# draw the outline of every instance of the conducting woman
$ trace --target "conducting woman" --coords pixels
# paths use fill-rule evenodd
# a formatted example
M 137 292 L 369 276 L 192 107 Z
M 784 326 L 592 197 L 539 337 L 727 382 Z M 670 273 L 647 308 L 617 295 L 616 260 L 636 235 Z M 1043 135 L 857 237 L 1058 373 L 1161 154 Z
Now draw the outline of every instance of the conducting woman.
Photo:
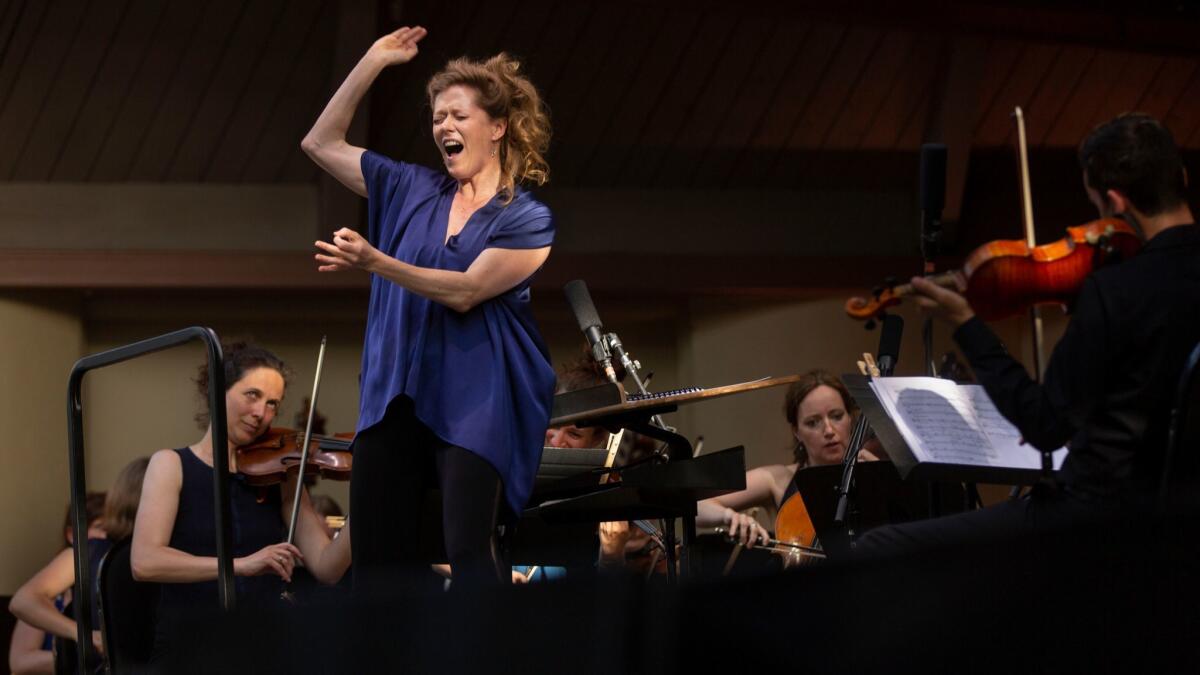
M 394 588 L 400 574 L 424 569 L 410 523 L 422 523 L 423 494 L 430 483 L 441 488 L 444 538 L 457 589 L 510 579 L 496 552 L 495 529 L 504 516 L 519 513 L 530 495 L 554 388 L 554 373 L 530 309 L 530 279 L 548 257 L 555 232 L 550 211 L 519 186 L 521 182 L 544 183 L 549 170 L 543 157 L 551 133 L 539 95 L 515 61 L 503 53 L 483 62 L 455 59 L 427 82 L 432 136 L 444 164 L 442 172 L 395 160 L 350 144 L 345 135 L 361 98 L 384 67 L 406 63 L 416 56 L 425 29 L 404 27 L 376 41 L 349 74 L 301 144 L 312 159 L 351 190 L 368 199 L 369 228 L 366 237 L 345 227 L 335 232 L 331 243 L 317 242 L 320 271 L 365 270 L 372 276 L 362 367 L 360 406 L 351 489 L 355 586 Z

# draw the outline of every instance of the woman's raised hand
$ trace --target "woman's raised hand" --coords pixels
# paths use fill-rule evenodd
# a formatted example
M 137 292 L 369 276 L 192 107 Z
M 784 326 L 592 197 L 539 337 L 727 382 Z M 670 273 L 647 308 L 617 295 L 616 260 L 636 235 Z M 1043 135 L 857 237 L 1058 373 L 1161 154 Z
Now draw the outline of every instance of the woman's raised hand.
M 323 253 L 315 254 L 315 258 L 320 264 L 318 270 L 322 272 L 339 271 L 356 268 L 366 270 L 375 258 L 380 255 L 379 251 L 357 232 L 348 228 L 341 228 L 334 233 L 332 243 L 316 240 L 315 244 Z
M 290 582 L 293 569 L 297 560 L 304 559 L 297 546 L 285 543 L 280 543 L 267 546 L 253 554 L 242 558 L 238 558 L 234 560 L 235 574 L 239 576 L 257 576 L 271 574 L 279 575 L 285 582 Z
M 368 55 L 380 59 L 385 66 L 402 64 L 411 61 L 418 53 L 417 43 L 427 35 L 427 30 L 421 26 L 409 27 L 405 26 L 376 40 L 368 51 Z

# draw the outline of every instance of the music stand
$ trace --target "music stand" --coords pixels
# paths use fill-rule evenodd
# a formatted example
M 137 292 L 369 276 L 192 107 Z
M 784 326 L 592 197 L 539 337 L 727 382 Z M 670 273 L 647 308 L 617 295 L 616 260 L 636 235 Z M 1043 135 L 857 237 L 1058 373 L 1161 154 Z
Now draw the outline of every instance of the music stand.
M 861 411 L 866 417 L 889 458 L 895 465 L 900 477 L 905 480 L 917 479 L 931 482 L 978 483 L 1004 485 L 1035 485 L 1041 480 L 1042 474 L 1040 469 L 972 465 L 920 461 L 914 454 L 870 386 L 871 377 L 855 374 L 845 374 L 842 379 Z
M 852 509 L 847 515 L 848 528 L 836 523 L 835 516 L 842 475 L 841 464 L 803 468 L 796 472 L 794 479 L 823 549 L 832 557 L 849 554 L 851 529 L 856 535 L 877 526 L 920 519 L 929 516 L 929 504 L 925 487 L 916 483 L 902 481 L 893 463 L 888 461 L 872 461 L 855 464 L 855 494 Z

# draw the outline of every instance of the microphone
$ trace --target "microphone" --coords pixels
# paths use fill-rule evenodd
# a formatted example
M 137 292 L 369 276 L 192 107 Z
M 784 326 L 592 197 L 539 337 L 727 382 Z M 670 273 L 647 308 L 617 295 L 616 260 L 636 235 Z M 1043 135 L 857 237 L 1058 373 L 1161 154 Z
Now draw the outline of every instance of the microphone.
M 944 208 L 946 179 L 947 149 L 945 145 L 940 143 L 928 143 L 921 146 L 920 157 L 920 190 L 921 210 L 928 215 L 932 215 L 934 219 L 938 218 Z
M 881 376 L 890 376 L 894 369 L 898 360 L 903 329 L 903 318 L 894 314 L 887 314 L 883 319 L 877 361 Z
M 947 149 L 945 145 L 940 143 L 929 143 L 921 145 L 920 156 L 920 176 L 921 240 L 922 255 L 927 261 L 939 254 L 938 247 L 940 236 L 940 222 L 945 203 Z
M 591 348 L 593 357 L 602 368 L 607 378 L 613 383 L 617 382 L 616 374 L 612 364 L 612 354 L 604 337 L 601 323 L 585 282 L 581 280 L 574 280 L 567 283 L 564 287 L 564 293 L 580 328 L 584 334 Z

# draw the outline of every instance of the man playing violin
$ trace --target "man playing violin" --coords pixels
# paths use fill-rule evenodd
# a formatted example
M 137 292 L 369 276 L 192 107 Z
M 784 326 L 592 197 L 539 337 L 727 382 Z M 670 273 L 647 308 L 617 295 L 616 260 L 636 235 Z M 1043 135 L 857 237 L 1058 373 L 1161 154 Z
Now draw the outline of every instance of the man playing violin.
M 1035 497 L 945 519 L 876 530 L 862 539 L 864 547 L 928 546 L 973 536 L 1025 531 L 1030 524 L 1059 528 L 1091 515 L 1145 510 L 1149 506 L 1160 479 L 1174 394 L 1185 360 L 1200 338 L 1200 231 L 1186 201 L 1186 174 L 1178 148 L 1168 130 L 1157 120 L 1143 114 L 1125 114 L 1097 127 L 1082 143 L 1078 152 L 1086 193 L 1102 217 L 1123 217 L 1146 240 L 1140 252 L 1128 260 L 1096 270 L 1083 283 L 1064 334 L 1048 362 L 1043 384 L 1035 383 L 961 294 L 917 277 L 911 280 L 921 305 L 955 328 L 954 337 L 998 410 L 1019 429 L 1028 444 L 1047 451 L 1069 444 L 1070 450 L 1052 490 L 1035 491 Z

